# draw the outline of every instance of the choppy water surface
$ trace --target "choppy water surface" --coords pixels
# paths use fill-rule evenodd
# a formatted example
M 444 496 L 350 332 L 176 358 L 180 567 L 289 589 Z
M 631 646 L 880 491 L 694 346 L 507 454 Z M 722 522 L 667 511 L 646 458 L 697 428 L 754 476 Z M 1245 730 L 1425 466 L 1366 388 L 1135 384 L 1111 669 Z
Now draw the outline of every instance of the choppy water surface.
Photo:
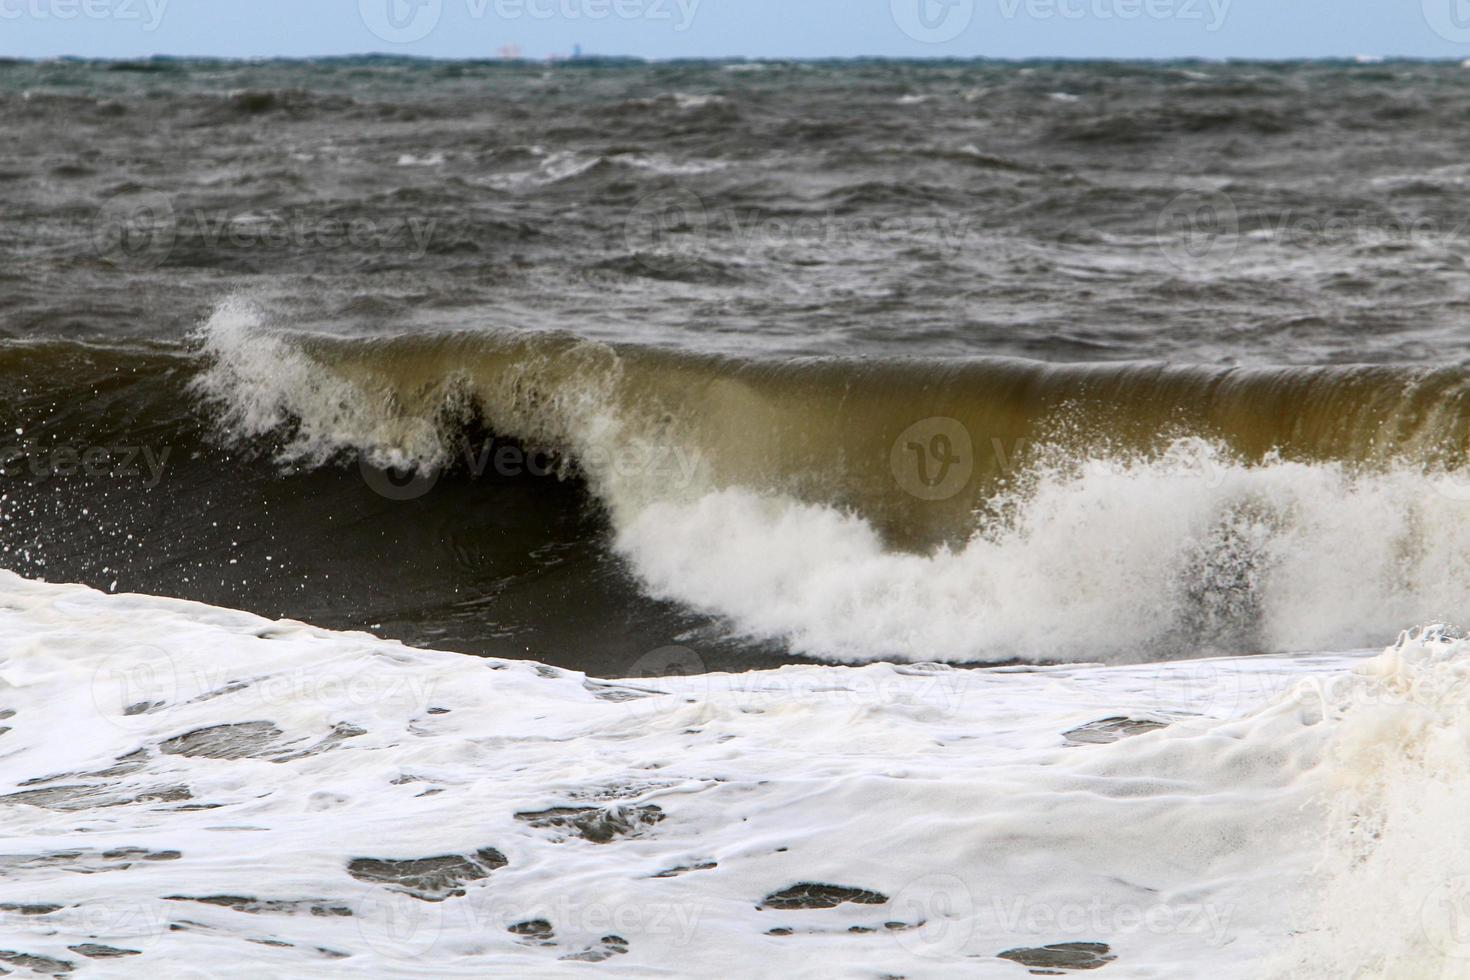
M 26 575 L 191 598 L 458 649 L 624 673 L 675 644 L 701 665 L 753 666 L 785 661 L 1135 659 L 1376 644 L 1409 623 L 1462 618 L 1470 599 L 1465 502 L 1467 233 L 1464 108 L 1470 72 L 1442 64 L 743 63 L 518 65 L 357 59 L 309 63 L 16 63 L 0 66 L 0 119 L 12 137 L 0 158 L 7 219 L 0 227 L 0 411 L 8 442 L 0 530 L 5 565 Z

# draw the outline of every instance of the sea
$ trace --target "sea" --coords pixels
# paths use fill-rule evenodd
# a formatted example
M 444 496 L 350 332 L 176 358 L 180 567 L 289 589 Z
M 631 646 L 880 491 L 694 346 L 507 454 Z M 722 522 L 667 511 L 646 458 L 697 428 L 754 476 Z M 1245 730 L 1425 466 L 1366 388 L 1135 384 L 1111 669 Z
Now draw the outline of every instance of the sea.
M 374 56 L 325 60 L 0 61 L 0 751 L 0 969 L 49 976 L 306 977 L 1018 977 L 1099 970 L 1099 977 L 1470 977 L 1470 649 L 1470 332 L 1470 70 L 1449 61 L 440 61 Z

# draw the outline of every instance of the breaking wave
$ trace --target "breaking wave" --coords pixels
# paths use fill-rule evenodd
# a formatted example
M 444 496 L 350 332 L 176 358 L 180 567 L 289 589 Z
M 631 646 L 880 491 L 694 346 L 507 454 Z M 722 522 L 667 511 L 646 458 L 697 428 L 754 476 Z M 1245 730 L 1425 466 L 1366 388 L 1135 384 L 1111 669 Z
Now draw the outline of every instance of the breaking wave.
M 276 436 L 282 461 L 314 467 L 357 456 L 374 466 L 431 471 L 452 464 L 456 434 L 475 424 L 546 450 L 547 464 L 580 477 L 611 520 L 613 546 L 648 593 L 723 617 L 735 634 L 787 643 L 797 652 L 833 660 L 1155 659 L 1214 650 L 1280 651 L 1371 644 L 1403 623 L 1461 619 L 1470 601 L 1470 487 L 1456 468 L 1468 421 L 1464 372 L 1364 368 L 1220 369 L 1128 364 L 1079 367 L 1008 360 L 877 364 L 839 360 L 743 361 L 609 346 L 563 336 L 467 334 L 370 340 L 292 335 L 273 329 L 247 304 L 227 303 L 200 335 L 208 365 L 192 385 L 230 441 Z

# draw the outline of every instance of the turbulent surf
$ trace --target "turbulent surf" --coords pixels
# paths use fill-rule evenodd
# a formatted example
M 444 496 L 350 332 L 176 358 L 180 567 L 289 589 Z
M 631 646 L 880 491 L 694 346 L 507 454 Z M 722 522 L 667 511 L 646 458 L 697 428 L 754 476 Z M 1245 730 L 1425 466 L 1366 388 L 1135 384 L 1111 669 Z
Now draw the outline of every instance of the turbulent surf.
M 4 263 L 0 280 L 0 802 L 9 836 L 0 856 L 0 970 L 118 975 L 657 975 L 945 977 L 1102 968 L 1105 976 L 1457 976 L 1465 973 L 1466 641 L 1454 625 L 1470 616 L 1470 305 L 1463 127 L 1470 72 L 1453 63 L 438 62 L 368 57 L 301 61 L 0 62 Z

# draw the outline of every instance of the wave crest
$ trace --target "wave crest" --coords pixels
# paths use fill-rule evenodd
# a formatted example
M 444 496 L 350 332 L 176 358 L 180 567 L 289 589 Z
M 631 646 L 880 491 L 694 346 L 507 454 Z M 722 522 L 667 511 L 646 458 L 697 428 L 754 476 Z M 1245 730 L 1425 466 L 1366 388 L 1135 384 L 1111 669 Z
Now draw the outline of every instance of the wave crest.
M 825 361 L 758 363 L 613 347 L 564 336 L 479 334 L 349 341 L 273 333 L 248 306 L 222 306 L 202 335 L 209 366 L 195 384 L 231 438 L 279 434 L 282 460 L 315 465 L 352 452 L 381 465 L 442 467 L 454 428 L 474 422 L 567 459 L 611 517 L 615 548 L 650 593 L 726 619 L 738 634 L 787 642 L 798 653 L 840 661 L 1141 660 L 1230 651 L 1281 651 L 1367 645 L 1406 622 L 1461 618 L 1470 606 L 1470 485 L 1434 454 L 1464 441 L 1466 380 L 1453 372 L 1398 374 L 1381 369 L 1309 369 L 1249 372 L 1128 365 L 1085 368 L 1009 362 L 882 366 Z M 910 450 L 925 473 L 941 483 L 915 483 Z M 965 464 L 958 481 L 946 476 L 952 459 Z

